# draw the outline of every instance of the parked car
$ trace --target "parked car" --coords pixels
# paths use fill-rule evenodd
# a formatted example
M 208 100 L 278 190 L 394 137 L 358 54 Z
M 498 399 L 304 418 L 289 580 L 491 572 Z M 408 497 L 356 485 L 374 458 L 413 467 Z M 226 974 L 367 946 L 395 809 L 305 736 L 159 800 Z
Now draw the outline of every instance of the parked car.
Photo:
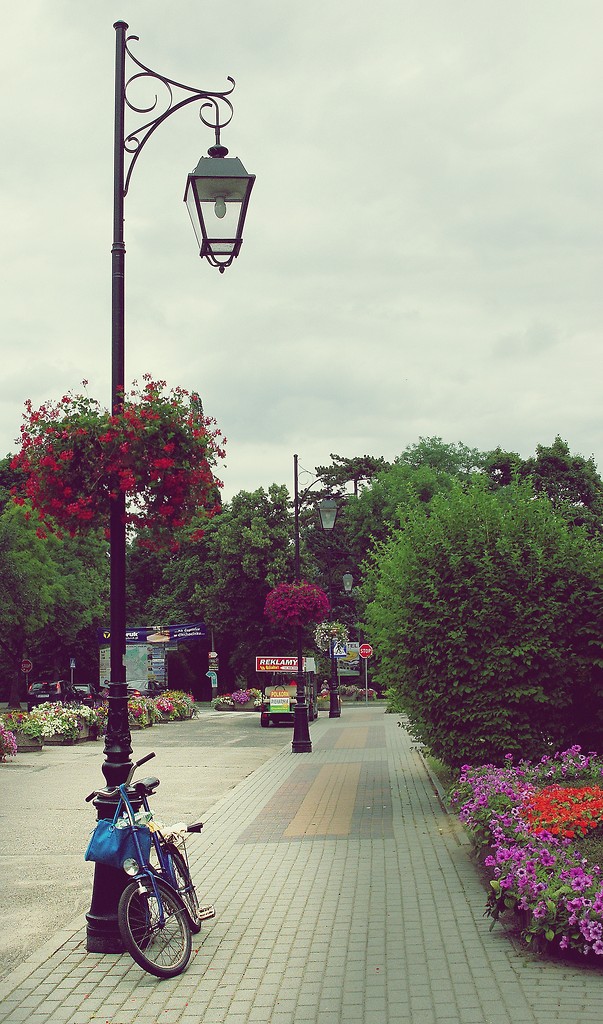
M 63 702 L 70 699 L 68 695 L 70 685 L 68 680 L 40 680 L 30 683 L 28 690 L 28 710 L 32 710 L 32 708 L 46 702 Z
M 98 696 L 89 683 L 76 682 L 67 691 L 68 696 L 65 698 L 71 702 L 84 705 L 88 707 L 94 707 L 98 702 Z
M 156 697 L 167 690 L 168 687 L 163 683 L 150 679 L 152 680 L 143 680 L 128 682 L 127 687 L 128 697 L 142 696 L 152 698 Z

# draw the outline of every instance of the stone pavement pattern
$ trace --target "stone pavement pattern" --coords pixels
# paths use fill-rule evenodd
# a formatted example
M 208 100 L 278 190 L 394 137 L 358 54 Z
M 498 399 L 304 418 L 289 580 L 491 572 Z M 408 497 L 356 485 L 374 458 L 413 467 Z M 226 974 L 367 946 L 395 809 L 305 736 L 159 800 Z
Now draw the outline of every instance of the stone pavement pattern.
M 0 983 L 0 1022 L 40 1024 L 222 1024 L 268 1021 L 272 1024 L 402 1024 L 551 1024 L 585 1024 L 601 1020 L 603 972 L 588 967 L 529 959 L 511 945 L 498 925 L 492 932 L 484 915 L 485 897 L 457 824 L 442 809 L 411 738 L 394 717 L 371 705 L 344 709 L 341 719 L 322 718 L 312 726 L 313 753 L 292 755 L 288 732 L 286 747 L 232 791 L 208 814 L 203 834 L 190 840 L 191 866 L 201 900 L 215 902 L 218 915 L 195 940 L 195 952 L 186 973 L 171 981 L 158 981 L 141 970 L 129 957 L 86 953 L 84 918 L 76 920 Z

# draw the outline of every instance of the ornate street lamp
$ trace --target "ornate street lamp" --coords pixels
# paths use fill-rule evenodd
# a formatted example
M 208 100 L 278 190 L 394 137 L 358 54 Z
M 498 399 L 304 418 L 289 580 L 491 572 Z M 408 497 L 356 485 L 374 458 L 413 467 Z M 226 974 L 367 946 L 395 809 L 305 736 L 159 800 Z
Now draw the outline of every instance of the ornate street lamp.
M 351 593 L 353 588 L 353 577 L 352 573 L 348 571 L 349 572 L 344 573 L 342 579 L 343 583 L 344 591 L 347 594 Z
M 338 677 L 336 659 L 334 653 L 334 640 L 330 641 L 330 652 L 331 668 L 329 684 L 329 718 L 340 717 L 341 713 L 339 695 Z M 325 497 L 317 504 L 323 531 L 328 532 L 332 531 L 335 525 L 338 511 L 338 502 L 332 497 Z
M 203 123 L 214 130 L 216 142 L 207 161 L 203 159 L 188 178 L 185 197 L 193 222 L 203 257 L 223 271 L 240 252 L 243 224 L 254 177 L 246 173 L 239 160 L 225 160 L 227 150 L 220 144 L 220 132 L 232 119 L 233 107 L 229 97 L 236 84 L 229 76 L 230 87 L 221 93 L 199 90 L 174 81 L 146 67 L 132 53 L 128 44 L 138 36 L 127 36 L 128 24 L 119 20 L 114 26 L 116 32 L 112 267 L 112 411 L 119 412 L 123 407 L 125 384 L 125 271 L 124 204 L 133 171 L 144 145 L 159 126 L 173 113 L 192 102 L 201 102 L 200 117 Z M 110 678 L 108 720 L 102 770 L 109 790 L 126 781 L 132 763 L 130 757 L 132 750 L 128 718 L 125 659 L 126 643 L 126 496 L 122 494 L 111 503 L 110 526 Z M 117 903 L 127 879 L 120 871 L 96 863 L 91 907 L 87 917 L 87 949 L 93 952 L 122 952 L 117 921 Z M 148 79 L 162 87 L 163 107 L 157 95 L 149 106 L 138 106 L 131 99 L 130 85 Z M 104 793 L 95 800 L 98 818 L 113 818 L 116 798 Z M 213 196 L 213 218 L 225 224 L 216 235 L 204 208 L 207 195 Z M 126 134 L 126 108 L 143 118 L 143 124 Z M 238 211 L 232 224 L 226 213 L 235 207 Z
M 238 158 L 227 158 L 228 150 L 219 144 L 219 131 L 216 131 L 216 145 L 209 148 L 207 157 L 202 157 L 194 171 L 189 174 L 184 197 L 196 235 L 201 257 L 206 259 L 222 273 L 238 255 L 243 241 L 242 233 L 250 195 L 256 176 L 249 175 Z

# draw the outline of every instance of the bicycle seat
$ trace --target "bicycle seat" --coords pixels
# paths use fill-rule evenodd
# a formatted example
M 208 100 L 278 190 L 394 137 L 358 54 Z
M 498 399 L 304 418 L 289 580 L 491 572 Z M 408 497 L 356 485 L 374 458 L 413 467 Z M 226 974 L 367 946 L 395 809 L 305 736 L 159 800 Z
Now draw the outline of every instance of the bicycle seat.
M 147 777 L 143 779 L 136 781 L 130 788 L 134 790 L 139 796 L 144 794 L 148 796 L 153 794 L 160 783 L 159 779 L 155 777 Z

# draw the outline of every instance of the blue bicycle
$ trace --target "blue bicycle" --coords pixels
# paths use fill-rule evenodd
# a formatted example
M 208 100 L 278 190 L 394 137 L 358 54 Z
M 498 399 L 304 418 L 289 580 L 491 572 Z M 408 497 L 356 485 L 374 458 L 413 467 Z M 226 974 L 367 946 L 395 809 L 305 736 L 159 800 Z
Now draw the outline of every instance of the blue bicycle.
M 189 963 L 192 947 L 191 933 L 199 933 L 202 921 L 216 916 L 214 906 L 200 906 L 190 873 L 184 840 L 187 833 L 199 833 L 203 826 L 200 822 L 188 826 L 180 824 L 168 829 L 154 820 L 148 801 L 159 785 L 159 779 L 150 777 L 131 783 L 136 769 L 156 755 L 152 752 L 133 764 L 125 783 L 111 790 L 107 789 L 90 794 L 86 799 L 91 800 L 100 795 L 104 797 L 120 794 L 114 821 L 116 830 L 124 830 L 128 848 L 120 866 L 133 879 L 124 889 L 118 904 L 118 925 L 123 944 L 138 965 L 158 978 L 172 978 L 183 972 Z M 132 804 L 141 809 L 134 812 Z

